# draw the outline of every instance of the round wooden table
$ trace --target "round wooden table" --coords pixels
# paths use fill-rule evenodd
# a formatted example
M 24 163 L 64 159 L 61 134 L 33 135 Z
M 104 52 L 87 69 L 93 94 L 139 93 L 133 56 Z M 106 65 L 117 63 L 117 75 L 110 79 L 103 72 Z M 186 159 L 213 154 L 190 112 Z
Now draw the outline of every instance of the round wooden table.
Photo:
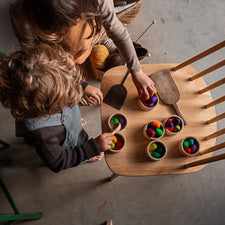
M 120 111 L 115 109 L 104 103 L 101 106 L 101 110 L 102 132 L 110 132 L 107 122 L 110 115 L 120 112 L 124 114 L 128 121 L 127 129 L 121 133 L 126 137 L 126 145 L 122 152 L 117 153 L 105 152 L 105 158 L 107 163 L 113 174 L 127 176 L 144 176 L 170 174 L 178 174 L 194 172 L 204 168 L 207 164 L 197 166 L 185 169 L 184 165 L 191 162 L 211 156 L 212 152 L 207 154 L 190 157 L 182 156 L 178 148 L 179 141 L 188 136 L 195 136 L 200 142 L 200 152 L 203 150 L 215 145 L 215 138 L 208 140 L 203 139 L 210 134 L 216 132 L 216 122 L 206 126 L 204 122 L 216 116 L 214 106 L 205 110 L 204 106 L 213 100 L 209 91 L 200 95 L 198 91 L 207 86 L 202 77 L 193 81 L 187 80 L 198 72 L 192 66 L 187 66 L 175 72 L 170 72 L 180 92 L 180 99 L 177 103 L 187 123 L 183 130 L 179 134 L 171 136 L 165 135 L 160 139 L 166 144 L 168 151 L 166 158 L 155 162 L 149 160 L 145 153 L 146 147 L 149 142 L 143 135 L 142 131 L 145 124 L 152 120 L 158 120 L 162 121 L 167 117 L 175 114 L 172 107 L 164 104 L 161 100 L 155 109 L 148 111 L 141 110 L 138 104 L 138 93 L 130 75 L 125 82 L 125 86 L 127 90 L 127 97 Z M 104 97 L 112 85 L 120 83 L 127 70 L 126 66 L 119 66 L 111 69 L 104 74 L 101 84 L 101 88 Z M 169 70 L 179 64 L 143 64 L 142 68 L 145 73 L 149 75 L 165 69 Z

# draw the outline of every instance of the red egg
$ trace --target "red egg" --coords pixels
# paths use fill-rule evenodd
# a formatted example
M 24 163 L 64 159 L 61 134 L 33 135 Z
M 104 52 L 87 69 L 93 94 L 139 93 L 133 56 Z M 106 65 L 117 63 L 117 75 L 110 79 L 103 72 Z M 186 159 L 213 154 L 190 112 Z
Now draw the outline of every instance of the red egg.
M 123 142 L 119 141 L 118 141 L 115 148 L 116 150 L 120 150 L 123 146 Z
M 167 127 L 165 128 L 171 132 L 173 132 L 174 128 L 174 126 L 172 127 Z
M 148 128 L 146 132 L 149 137 L 153 137 L 153 139 L 156 135 L 156 133 L 153 129 L 149 128 Z
M 191 154 L 191 149 L 189 148 L 185 148 L 184 151 L 189 154 Z

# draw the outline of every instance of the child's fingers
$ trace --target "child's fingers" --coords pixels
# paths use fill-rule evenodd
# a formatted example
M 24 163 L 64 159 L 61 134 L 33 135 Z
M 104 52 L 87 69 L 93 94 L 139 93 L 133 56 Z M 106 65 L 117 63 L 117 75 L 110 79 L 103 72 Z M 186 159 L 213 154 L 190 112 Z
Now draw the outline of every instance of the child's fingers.
M 82 97 L 81 102 L 82 105 L 88 105 L 88 103 L 84 97 Z
M 93 94 L 92 97 L 96 99 L 99 105 L 100 104 L 101 104 L 103 100 L 103 96 L 101 91 L 99 90 L 97 91 L 95 91 L 97 92 Z
M 91 105 L 95 105 L 96 103 L 96 99 L 90 96 L 88 100 L 90 106 Z

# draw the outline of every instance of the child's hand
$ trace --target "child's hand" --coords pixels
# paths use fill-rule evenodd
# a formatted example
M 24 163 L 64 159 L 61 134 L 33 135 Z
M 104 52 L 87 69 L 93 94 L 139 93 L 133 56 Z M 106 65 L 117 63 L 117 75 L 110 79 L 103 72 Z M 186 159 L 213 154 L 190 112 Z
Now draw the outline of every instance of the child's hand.
M 137 89 L 138 93 L 140 97 L 143 95 L 144 95 L 146 100 L 150 98 L 154 93 L 155 86 L 153 81 L 141 70 L 137 72 L 133 74 L 132 73 L 132 78 L 135 85 Z
M 85 90 L 84 93 L 84 99 L 86 100 L 86 104 L 89 105 L 95 105 L 96 103 L 101 104 L 103 100 L 103 95 L 101 91 L 97 88 L 90 85 L 88 85 Z
M 95 138 L 95 141 L 99 148 L 101 152 L 103 152 L 111 148 L 111 146 L 113 139 L 113 134 L 111 133 L 103 133 L 103 134 Z

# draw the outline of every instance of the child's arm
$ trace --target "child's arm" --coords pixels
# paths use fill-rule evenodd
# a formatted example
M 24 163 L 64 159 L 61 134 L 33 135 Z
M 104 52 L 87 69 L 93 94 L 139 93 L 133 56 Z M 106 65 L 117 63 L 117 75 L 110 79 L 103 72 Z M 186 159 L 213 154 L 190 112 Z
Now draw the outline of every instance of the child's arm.
M 86 132 L 82 132 L 81 139 L 82 144 L 78 145 L 71 149 L 67 149 L 62 146 L 62 143 L 65 138 L 64 131 L 64 126 L 50 126 L 52 127 L 47 127 L 36 130 L 31 132 L 28 138 L 33 140 L 32 141 L 36 151 L 44 163 L 54 172 L 58 172 L 61 170 L 79 165 L 82 161 L 88 160 L 95 156 L 100 155 L 100 150 L 96 143 L 94 139 L 88 139 Z
M 132 78 L 135 85 L 140 96 L 144 94 L 147 100 L 150 96 L 148 95 L 153 95 L 155 86 L 153 81 L 143 72 L 131 39 L 129 34 L 127 30 L 119 20 L 114 11 L 113 1 L 98 0 L 100 8 L 102 15 L 102 22 L 107 34 L 113 41 L 125 59 L 128 67 L 132 75 Z

